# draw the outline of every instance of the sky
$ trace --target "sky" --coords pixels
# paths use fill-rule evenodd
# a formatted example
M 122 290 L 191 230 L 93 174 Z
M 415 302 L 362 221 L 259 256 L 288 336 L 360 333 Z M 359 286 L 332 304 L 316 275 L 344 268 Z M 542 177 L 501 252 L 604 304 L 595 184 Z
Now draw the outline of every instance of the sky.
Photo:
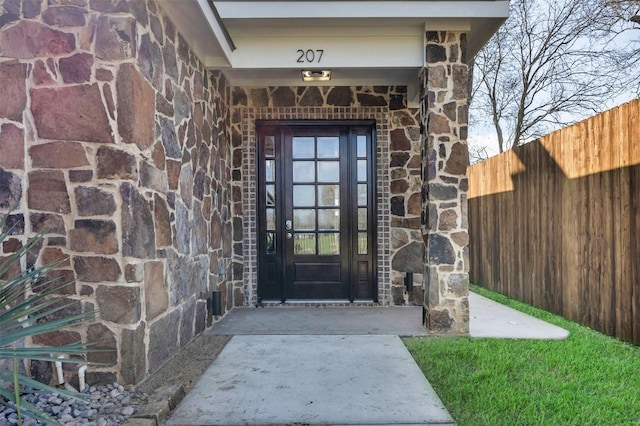
M 473 158 L 473 153 L 479 150 L 483 150 L 483 157 L 487 158 L 499 154 L 497 139 L 495 131 L 487 116 L 487 122 L 482 122 L 472 116 L 469 126 L 468 143 Z M 636 91 L 630 91 L 620 95 L 606 103 L 603 110 L 610 109 L 634 99 L 638 96 Z M 638 43 L 640 30 L 625 31 L 617 37 L 617 42 L 621 45 L 627 45 L 631 43 Z M 576 122 L 588 118 L 589 115 L 567 116 L 567 121 Z M 470 114 L 476 114 L 476 111 L 470 111 Z

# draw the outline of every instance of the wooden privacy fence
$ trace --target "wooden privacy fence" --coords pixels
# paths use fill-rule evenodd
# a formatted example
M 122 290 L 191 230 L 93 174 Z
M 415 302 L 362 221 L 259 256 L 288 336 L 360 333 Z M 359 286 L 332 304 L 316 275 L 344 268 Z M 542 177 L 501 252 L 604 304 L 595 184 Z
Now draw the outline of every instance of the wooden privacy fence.
M 640 98 L 470 167 L 468 171 L 469 181 L 470 274 L 472 282 L 549 311 L 630 342 L 640 345 Z

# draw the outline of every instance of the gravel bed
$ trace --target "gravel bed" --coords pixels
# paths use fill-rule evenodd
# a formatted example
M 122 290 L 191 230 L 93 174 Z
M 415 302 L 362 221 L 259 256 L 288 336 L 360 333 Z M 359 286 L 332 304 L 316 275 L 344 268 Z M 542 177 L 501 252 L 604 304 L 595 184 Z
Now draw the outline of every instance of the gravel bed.
M 128 389 L 117 383 L 107 385 L 86 387 L 82 393 L 88 396 L 85 400 L 71 398 L 55 393 L 43 392 L 23 395 L 22 399 L 37 406 L 51 417 L 56 419 L 64 425 L 115 426 L 123 423 L 137 411 L 143 401 L 149 396 L 145 393 L 141 393 L 132 388 Z M 0 425 L 18 425 L 18 417 L 15 409 L 0 406 Z M 42 424 L 30 418 L 23 413 L 23 426 L 32 426 Z

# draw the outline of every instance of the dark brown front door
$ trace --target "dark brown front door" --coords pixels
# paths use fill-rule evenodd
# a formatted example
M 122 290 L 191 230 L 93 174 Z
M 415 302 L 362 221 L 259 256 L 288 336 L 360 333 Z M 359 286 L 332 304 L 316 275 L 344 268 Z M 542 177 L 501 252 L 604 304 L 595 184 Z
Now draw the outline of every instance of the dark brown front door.
M 260 300 L 373 300 L 376 296 L 374 253 L 375 235 L 374 141 L 372 123 L 300 122 L 258 122 L 258 249 L 259 253 L 258 288 Z

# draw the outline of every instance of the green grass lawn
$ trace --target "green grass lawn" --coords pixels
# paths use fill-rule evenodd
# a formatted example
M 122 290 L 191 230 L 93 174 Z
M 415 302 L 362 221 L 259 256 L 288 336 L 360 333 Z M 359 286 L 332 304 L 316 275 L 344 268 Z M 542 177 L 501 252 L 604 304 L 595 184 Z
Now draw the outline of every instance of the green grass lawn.
M 456 421 L 460 425 L 640 425 L 640 348 L 622 342 L 557 316 L 477 287 L 472 287 L 472 291 L 569 330 L 571 336 L 564 341 L 509 340 L 505 339 L 473 339 L 464 337 L 406 338 L 405 343 L 428 379 Z

